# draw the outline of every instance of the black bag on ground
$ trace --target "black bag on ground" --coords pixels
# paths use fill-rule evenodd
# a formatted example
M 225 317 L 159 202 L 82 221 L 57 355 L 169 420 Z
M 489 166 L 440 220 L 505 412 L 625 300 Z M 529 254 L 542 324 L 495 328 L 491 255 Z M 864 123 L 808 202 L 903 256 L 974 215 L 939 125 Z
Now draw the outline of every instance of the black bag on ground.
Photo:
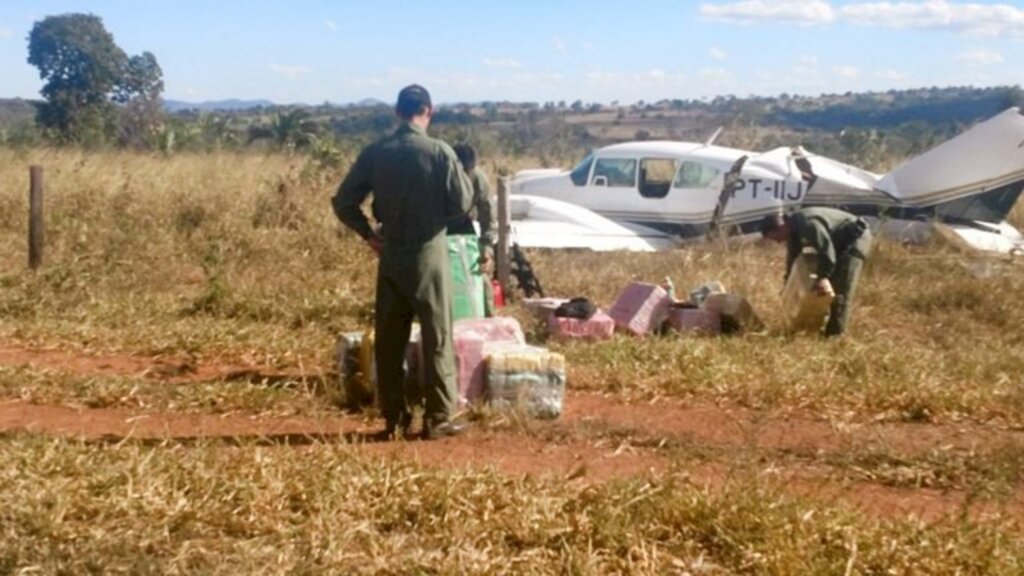
M 576 297 L 558 306 L 553 313 L 557 317 L 576 318 L 574 319 L 589 320 L 597 311 L 597 307 L 586 298 L 582 297 Z

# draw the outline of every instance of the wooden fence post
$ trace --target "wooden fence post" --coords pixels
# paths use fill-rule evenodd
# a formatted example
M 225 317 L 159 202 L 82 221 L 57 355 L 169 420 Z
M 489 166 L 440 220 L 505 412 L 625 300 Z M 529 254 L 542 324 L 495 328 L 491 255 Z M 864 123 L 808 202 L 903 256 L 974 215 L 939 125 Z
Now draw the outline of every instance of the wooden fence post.
M 43 264 L 44 243 L 43 194 L 43 170 L 41 166 L 33 165 L 30 170 L 29 215 L 28 240 L 28 261 L 30 269 L 35 270 Z
M 503 176 L 498 179 L 497 197 L 498 237 L 496 260 L 498 279 L 507 302 L 511 300 L 512 295 L 510 281 L 511 266 L 510 261 L 510 247 L 509 238 L 511 231 L 511 218 L 509 200 L 509 177 Z

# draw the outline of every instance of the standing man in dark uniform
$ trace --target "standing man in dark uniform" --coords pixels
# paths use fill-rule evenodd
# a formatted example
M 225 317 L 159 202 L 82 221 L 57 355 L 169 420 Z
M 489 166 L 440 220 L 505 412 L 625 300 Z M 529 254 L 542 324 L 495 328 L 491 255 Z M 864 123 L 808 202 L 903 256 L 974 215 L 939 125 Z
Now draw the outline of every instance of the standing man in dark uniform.
M 452 331 L 451 280 L 446 238 L 446 222 L 468 212 L 473 191 L 450 146 L 426 135 L 433 111 L 430 95 L 421 85 L 410 85 L 400 91 L 395 111 L 403 123 L 395 133 L 363 149 L 331 202 L 339 220 L 359 234 L 379 255 L 375 313 L 375 354 L 381 403 L 388 437 L 408 433 L 412 420 L 404 389 L 403 361 L 414 315 L 421 324 L 424 356 L 426 408 L 423 435 L 428 440 L 462 433 L 465 425 L 450 421 L 458 399 Z M 360 206 L 372 191 L 372 214 L 381 226 L 375 233 Z
M 469 214 L 449 222 L 448 227 L 448 235 L 475 235 L 476 231 L 473 225 L 474 217 L 479 225 L 479 249 L 481 270 L 485 278 L 484 284 L 486 311 L 488 316 L 493 315 L 493 293 L 490 280 L 493 271 L 495 246 L 497 242 L 496 232 L 495 203 L 487 176 L 477 165 L 477 155 L 475 149 L 467 143 L 460 143 L 453 147 L 454 151 L 470 180 L 473 190 L 472 208 Z
M 760 230 L 765 237 L 780 243 L 787 242 L 786 279 L 794 263 L 805 247 L 810 247 L 817 255 L 817 282 L 814 289 L 820 294 L 835 294 L 824 335 L 828 337 L 842 335 L 848 326 L 852 309 L 852 302 L 864 263 L 871 250 L 872 235 L 865 221 L 857 216 L 837 209 L 820 207 L 803 209 L 786 215 L 779 214 L 766 217 Z

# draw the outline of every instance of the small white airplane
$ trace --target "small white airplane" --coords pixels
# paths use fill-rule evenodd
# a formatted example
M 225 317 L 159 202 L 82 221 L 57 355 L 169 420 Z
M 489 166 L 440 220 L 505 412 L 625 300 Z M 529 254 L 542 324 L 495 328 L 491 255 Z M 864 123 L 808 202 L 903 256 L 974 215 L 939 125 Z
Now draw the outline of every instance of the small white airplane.
M 571 170 L 525 170 L 517 173 L 511 183 L 512 203 L 538 197 L 559 200 L 585 208 L 612 221 L 644 231 L 650 241 L 652 229 L 664 234 L 663 241 L 648 245 L 660 250 L 673 245 L 671 239 L 699 239 L 716 229 L 755 232 L 765 215 L 806 206 L 834 206 L 868 218 L 876 230 L 906 239 L 923 239 L 936 231 L 976 248 L 1006 253 L 1024 252 L 1024 235 L 1004 221 L 1024 189 L 1024 114 L 1017 108 L 1011 108 L 881 176 L 798 148 L 784 147 L 758 153 L 713 145 L 717 132 L 705 143 L 650 141 L 624 143 L 597 149 Z

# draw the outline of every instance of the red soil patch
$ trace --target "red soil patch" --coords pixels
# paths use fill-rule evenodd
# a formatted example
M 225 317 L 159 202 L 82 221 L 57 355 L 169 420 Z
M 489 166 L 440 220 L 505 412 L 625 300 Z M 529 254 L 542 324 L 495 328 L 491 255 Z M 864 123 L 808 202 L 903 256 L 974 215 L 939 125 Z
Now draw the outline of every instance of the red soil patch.
M 552 476 L 589 483 L 665 472 L 670 464 L 669 454 L 658 446 L 673 443 L 709 448 L 709 462 L 685 464 L 695 483 L 718 486 L 730 480 L 730 472 L 714 460 L 714 451 L 754 453 L 783 487 L 798 493 L 851 503 L 872 515 L 901 517 L 910 514 L 926 520 L 960 512 L 968 498 L 962 492 L 896 488 L 864 482 L 836 481 L 826 469 L 781 456 L 813 457 L 857 449 L 882 449 L 911 455 L 943 447 L 966 449 L 1003 444 L 1020 445 L 1024 434 L 975 425 L 922 425 L 828 422 L 809 415 L 789 412 L 762 412 L 736 407 L 663 401 L 655 403 L 624 403 L 613 397 L 587 393 L 571 393 L 566 402 L 566 412 L 558 422 L 527 422 L 526 429 L 477 427 L 465 436 L 436 442 L 378 442 L 379 423 L 341 414 L 318 417 L 266 417 L 237 414 L 220 415 L 104 409 L 79 409 L 0 400 L 0 432 L 24 431 L 98 441 L 185 442 L 215 441 L 296 444 L 339 442 L 370 453 L 412 459 L 427 465 L 451 468 L 493 468 L 510 475 Z M 24 365 L 87 374 L 154 378 L 179 383 L 218 379 L 305 378 L 303 374 L 268 374 L 252 367 L 197 363 L 188 359 L 157 360 L 131 356 L 81 356 L 65 351 L 0 348 L 0 365 Z M 1024 517 L 1024 502 L 1018 493 L 1003 509 Z
M 27 349 L 15 347 L 0 347 L 0 365 L 15 366 L 27 366 L 32 368 L 54 370 L 87 376 L 111 376 L 144 378 L 166 381 L 170 383 L 189 383 L 222 380 L 249 380 L 316 379 L 323 378 L 322 374 L 290 373 L 245 365 L 198 361 L 194 358 L 180 357 L 156 358 L 127 355 L 84 355 L 57 349 Z

